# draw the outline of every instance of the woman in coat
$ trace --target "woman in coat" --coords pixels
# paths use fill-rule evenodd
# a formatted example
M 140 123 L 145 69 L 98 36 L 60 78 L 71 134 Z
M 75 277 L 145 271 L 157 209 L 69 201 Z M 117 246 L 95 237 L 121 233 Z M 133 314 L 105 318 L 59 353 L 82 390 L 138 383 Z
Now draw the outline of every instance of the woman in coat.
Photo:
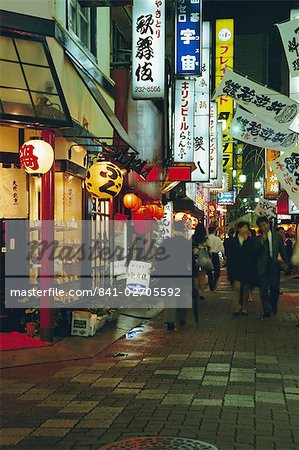
M 241 221 L 237 226 L 237 231 L 236 235 L 233 239 L 231 247 L 231 276 L 233 281 L 234 291 L 234 316 L 244 315 L 248 315 L 247 310 L 247 304 L 249 293 L 249 289 L 255 284 L 256 276 L 256 262 L 255 245 L 254 240 L 251 236 L 249 223 Z

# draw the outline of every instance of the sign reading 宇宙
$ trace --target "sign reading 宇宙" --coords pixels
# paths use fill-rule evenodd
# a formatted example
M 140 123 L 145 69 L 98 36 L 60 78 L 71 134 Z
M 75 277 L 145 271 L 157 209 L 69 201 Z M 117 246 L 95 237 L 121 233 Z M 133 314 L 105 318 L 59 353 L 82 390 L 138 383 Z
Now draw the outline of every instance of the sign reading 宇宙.
M 200 75 L 201 71 L 200 46 L 201 24 L 201 14 L 202 0 L 177 0 L 176 5 L 176 75 Z
M 132 61 L 132 97 L 135 99 L 156 99 L 164 97 L 165 50 L 165 6 L 166 0 L 134 0 L 133 9 Z

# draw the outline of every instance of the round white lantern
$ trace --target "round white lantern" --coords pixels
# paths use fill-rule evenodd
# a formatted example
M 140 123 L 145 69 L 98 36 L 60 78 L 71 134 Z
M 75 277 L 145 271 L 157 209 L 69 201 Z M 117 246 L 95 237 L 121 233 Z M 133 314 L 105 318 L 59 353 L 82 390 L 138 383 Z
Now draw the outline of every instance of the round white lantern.
M 49 171 L 54 161 L 54 152 L 52 146 L 48 143 L 42 140 L 29 140 L 23 144 L 19 151 L 19 157 L 21 165 L 27 173 L 32 173 L 43 174 Z

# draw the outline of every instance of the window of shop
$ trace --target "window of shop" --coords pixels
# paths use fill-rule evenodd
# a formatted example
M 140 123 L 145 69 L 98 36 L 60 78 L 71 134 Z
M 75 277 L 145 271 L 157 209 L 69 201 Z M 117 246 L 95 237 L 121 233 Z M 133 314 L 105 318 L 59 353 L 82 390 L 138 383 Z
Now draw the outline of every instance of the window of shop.
M 58 127 L 61 126 L 70 126 L 71 119 L 48 46 L 44 37 L 33 36 L 27 37 L 9 33 L 0 36 L 0 113 L 2 122 L 36 124 Z
M 68 0 L 68 28 L 71 32 L 75 34 L 82 44 L 96 57 L 96 9 L 91 7 L 82 7 L 78 0 Z

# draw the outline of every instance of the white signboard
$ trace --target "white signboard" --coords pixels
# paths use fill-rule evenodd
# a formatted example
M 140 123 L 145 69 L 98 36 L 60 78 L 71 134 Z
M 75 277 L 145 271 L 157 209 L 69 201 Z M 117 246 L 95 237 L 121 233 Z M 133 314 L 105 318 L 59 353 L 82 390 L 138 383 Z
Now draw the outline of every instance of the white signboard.
M 276 206 L 272 203 L 267 200 L 263 199 L 257 204 L 257 205 L 254 211 L 255 214 L 259 216 L 264 216 L 269 218 L 270 219 L 276 217 Z
M 294 146 L 298 140 L 298 133 L 276 131 L 275 127 L 261 120 L 256 116 L 242 109 L 238 105 L 230 129 L 230 136 L 248 144 L 263 148 L 270 148 L 270 149 L 283 151 Z
M 133 34 L 132 39 L 132 97 L 135 99 L 156 99 L 164 97 L 165 50 L 165 8 L 166 0 L 134 0 L 133 4 L 132 23 L 132 30 Z
M 162 219 L 160 220 L 162 228 L 162 235 L 163 239 L 170 238 L 172 235 L 172 228 L 173 208 L 173 203 L 172 201 L 168 201 L 168 202 L 164 207 L 164 215 Z
M 280 157 L 271 162 L 270 164 L 279 181 L 288 194 L 290 198 L 294 203 L 296 207 L 299 207 L 299 150 L 294 150 L 291 152 L 283 153 Z
M 23 169 L 11 168 L 3 168 L 0 163 L 0 193 L 1 191 L 0 200 L 0 218 L 12 219 L 16 218 L 21 219 L 21 218 L 26 219 L 28 216 L 28 194 L 26 184 L 26 173 Z
M 195 101 L 194 132 L 194 162 L 197 169 L 192 172 L 191 177 L 192 181 L 205 182 L 209 181 L 210 175 L 210 92 L 210 22 L 203 22 L 203 35 L 204 37 L 202 53 L 202 76 L 197 78 L 195 84 Z
M 194 129 L 194 92 L 195 80 L 176 80 L 175 87 L 175 116 L 174 139 L 174 162 L 180 162 L 193 163 L 193 151 Z
M 215 102 L 211 102 L 210 105 L 210 179 L 212 180 L 217 179 L 217 162 L 218 158 L 217 149 L 217 103 Z
M 289 128 L 294 120 L 298 120 L 299 112 L 299 104 L 292 100 L 288 97 L 279 93 L 254 82 L 226 68 L 226 72 L 215 93 L 213 99 L 225 95 L 231 97 L 247 110 L 256 115 L 261 119 L 275 127 L 275 131 L 288 132 Z
M 151 263 L 141 261 L 131 260 L 128 267 L 127 280 L 126 285 L 128 289 L 132 292 L 137 292 L 141 293 L 145 291 L 145 289 L 149 288 Z
M 226 186 L 224 185 L 226 184 L 223 180 L 223 166 L 222 162 L 223 156 L 223 137 L 222 124 L 221 122 L 217 122 L 217 177 L 216 179 L 212 179 L 207 183 L 203 183 L 203 187 L 212 189 L 222 189 L 222 187 L 227 190 Z
M 284 48 L 289 67 L 290 74 L 291 78 L 299 76 L 299 18 L 297 18 L 277 25 L 280 33 Z

